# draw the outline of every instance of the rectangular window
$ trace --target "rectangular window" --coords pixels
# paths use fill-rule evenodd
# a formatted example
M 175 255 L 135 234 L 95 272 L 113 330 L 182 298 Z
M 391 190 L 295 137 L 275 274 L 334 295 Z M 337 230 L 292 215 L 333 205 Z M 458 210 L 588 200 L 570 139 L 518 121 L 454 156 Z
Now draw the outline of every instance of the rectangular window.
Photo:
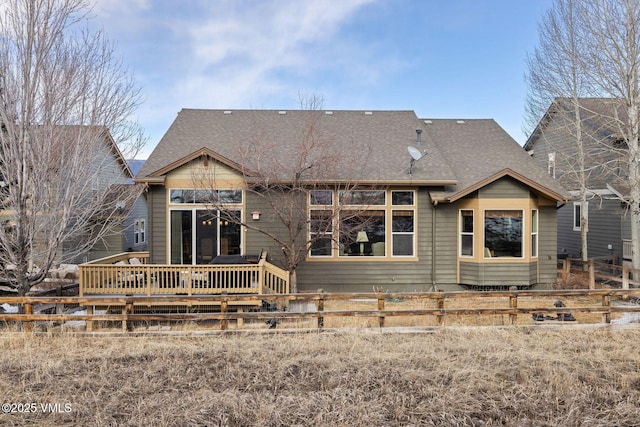
M 473 210 L 460 210 L 460 255 L 463 256 L 473 257 L 473 249 L 474 227 L 474 221 Z
M 532 229 L 531 244 L 531 257 L 538 257 L 538 210 L 532 210 L 532 221 L 531 225 Z
M 385 205 L 385 191 L 381 190 L 353 190 L 351 191 L 341 191 L 339 195 L 339 200 L 341 205 L 363 205 L 367 206 L 372 205 Z
M 581 231 L 581 216 L 583 213 L 583 207 L 582 202 L 574 202 L 573 230 L 576 231 Z M 585 230 L 588 231 L 588 201 L 584 205 L 584 215 L 586 216 L 585 221 Z
M 392 205 L 395 206 L 410 206 L 414 205 L 414 191 L 391 191 Z
M 144 218 L 139 220 L 134 221 L 134 244 L 137 245 L 144 243 L 145 243 L 146 226 Z
M 365 211 L 359 211 L 352 214 L 347 211 L 341 212 L 339 235 L 340 249 L 340 256 L 384 256 L 385 238 L 386 234 L 385 229 L 385 210 L 367 210 Z
M 208 204 L 212 205 L 227 204 L 241 204 L 243 200 L 242 190 L 231 190 L 183 189 L 170 189 L 170 204 Z
M 329 206 L 333 205 L 333 191 L 329 190 L 313 190 L 309 192 L 310 199 L 309 204 L 312 206 Z
M 548 153 L 548 174 L 552 176 L 554 178 L 556 178 L 556 153 L 554 152 L 550 152 L 552 153 Z
M 523 255 L 523 212 L 519 210 L 487 210 L 485 213 L 484 229 L 485 241 L 485 251 L 488 251 L 492 257 L 512 257 L 521 258 Z
M 309 257 L 335 257 L 353 260 L 357 257 L 414 257 L 416 253 L 416 194 L 414 190 L 357 190 L 345 191 L 323 190 L 311 190 L 309 194 L 308 204 L 309 212 Z
M 311 210 L 310 215 L 310 233 L 309 237 L 310 251 L 310 256 L 332 256 L 332 248 L 333 224 L 332 211 L 328 210 Z
M 411 210 L 394 210 L 392 214 L 392 256 L 413 256 L 414 252 L 414 212 Z M 374 250 L 373 256 L 384 255 L 384 252 L 380 254 L 376 254 Z

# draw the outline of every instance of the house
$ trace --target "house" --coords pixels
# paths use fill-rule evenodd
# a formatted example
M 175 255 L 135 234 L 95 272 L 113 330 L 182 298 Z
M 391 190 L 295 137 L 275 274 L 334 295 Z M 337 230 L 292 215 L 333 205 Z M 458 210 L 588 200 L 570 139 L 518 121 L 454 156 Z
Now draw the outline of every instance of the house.
M 212 189 L 226 201 L 226 207 L 244 223 L 267 228 L 273 234 L 287 232 L 265 201 L 247 188 L 252 185 L 250 172 L 261 165 L 285 165 L 299 160 L 300 152 L 292 148 L 308 135 L 311 124 L 315 133 L 330 141 L 336 164 L 327 166 L 322 178 L 308 179 L 309 193 L 300 203 L 313 220 L 347 203 L 360 214 L 335 220 L 324 232 L 324 244 L 312 245 L 304 261 L 297 269 L 298 290 L 367 291 L 382 289 L 393 291 L 475 288 L 525 287 L 556 282 L 556 208 L 568 200 L 570 195 L 551 177 L 493 120 L 419 119 L 413 111 L 307 111 L 182 109 L 134 179 L 148 187 L 148 222 L 149 262 L 153 264 L 204 264 L 219 255 L 268 253 L 271 262 L 284 266 L 281 248 L 274 241 L 249 228 L 224 222 L 222 214 L 213 215 L 198 195 L 202 189 Z M 368 222 L 348 241 L 342 237 L 359 220 Z M 218 178 L 206 183 L 195 178 L 203 170 Z M 345 182 L 355 183 L 346 200 L 340 189 Z M 275 176 L 285 189 L 287 180 L 300 177 Z M 318 230 L 308 229 L 309 237 Z
M 108 129 L 102 129 L 99 134 L 101 141 L 100 154 L 93 163 L 92 167 L 94 171 L 87 174 L 94 181 L 90 183 L 92 190 L 95 194 L 108 194 L 105 200 L 108 205 L 118 206 L 127 215 L 114 217 L 110 212 L 105 214 L 105 218 L 94 218 L 94 221 L 118 221 L 117 225 L 109 233 L 99 240 L 89 249 L 76 255 L 75 259 L 67 259 L 66 252 L 75 252 L 76 243 L 72 241 L 64 243 L 62 256 L 67 262 L 80 263 L 105 257 L 132 250 L 146 250 L 146 239 L 145 235 L 146 219 L 146 200 L 144 195 L 133 189 L 133 172 L 112 137 Z
M 146 193 L 143 192 L 134 202 L 123 222 L 122 243 L 122 251 L 134 251 L 132 252 L 147 251 L 147 245 L 146 230 L 148 206 L 147 207 Z M 132 174 L 131 178 L 127 179 L 127 184 L 133 184 L 133 178 L 139 171 L 144 163 L 144 160 L 135 159 L 131 159 L 126 162 Z
M 622 159 L 626 153 L 626 145 L 619 126 L 626 115 L 619 101 L 606 98 L 579 98 L 579 109 L 584 160 L 584 168 L 577 165 L 578 152 L 575 127 L 575 110 L 570 99 L 558 98 L 553 101 L 529 138 L 524 147 L 535 161 L 569 190 L 575 200 L 558 209 L 558 250 L 560 256 L 577 258 L 581 257 L 581 211 L 587 212 L 587 252 L 589 258 L 631 259 L 631 228 L 627 205 L 624 201 L 627 188 L 627 171 Z M 586 188 L 586 202 L 581 201 L 579 197 L 582 180 Z M 579 174 L 584 170 L 584 180 Z

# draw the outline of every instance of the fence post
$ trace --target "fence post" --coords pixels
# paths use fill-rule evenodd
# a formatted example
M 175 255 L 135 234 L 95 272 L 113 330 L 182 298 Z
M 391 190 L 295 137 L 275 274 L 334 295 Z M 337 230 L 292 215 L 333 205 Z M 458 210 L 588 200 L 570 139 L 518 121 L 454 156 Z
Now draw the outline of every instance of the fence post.
M 607 294 L 602 296 L 602 302 L 603 308 L 607 308 L 607 312 L 603 313 L 602 318 L 602 322 L 605 323 L 609 324 L 611 320 L 611 312 L 610 307 L 611 309 L 610 300 L 610 296 L 611 295 Z
M 510 291 L 515 293 L 510 294 L 509 299 L 509 307 L 514 310 L 516 310 L 518 306 L 517 297 L 517 293 L 514 292 L 518 289 L 517 288 L 516 286 L 510 286 Z M 517 313 L 512 313 L 514 314 L 509 314 L 509 324 L 512 326 L 517 324 Z
M 571 259 L 566 257 L 563 261 L 563 281 L 568 281 L 570 275 L 571 267 Z
M 382 328 L 384 327 L 385 319 L 385 317 L 383 313 L 385 309 L 385 299 L 382 291 L 377 291 L 378 297 L 377 295 L 378 307 L 379 314 L 378 317 L 379 327 Z
M 122 313 L 125 317 L 125 318 L 122 322 L 122 329 L 124 333 L 133 329 L 131 325 L 129 324 L 128 319 L 128 315 L 133 313 L 133 302 L 131 299 L 127 299 L 127 300 L 124 307 L 123 308 Z
M 25 303 L 24 306 L 24 313 L 26 318 L 29 319 L 30 317 L 33 313 L 33 305 L 30 303 Z M 32 323 L 30 320 L 26 320 L 24 324 L 24 331 L 27 332 L 32 332 Z
M 228 310 L 228 301 L 227 292 L 223 290 L 222 294 L 221 305 L 221 314 L 227 315 L 226 314 Z M 222 318 L 224 319 L 221 319 L 221 330 L 226 330 L 228 326 L 228 321 L 226 318 Z
M 87 332 L 91 332 L 93 331 L 93 327 L 94 321 L 92 320 L 87 320 L 86 323 L 86 330 Z M 94 312 L 93 311 L 93 306 L 87 306 L 86 309 L 87 315 L 93 316 Z
M 629 267 L 627 265 L 623 265 L 622 268 L 622 289 L 627 290 L 629 289 L 629 285 L 630 271 Z
M 318 299 L 317 306 L 317 311 L 320 313 L 324 311 L 324 295 L 323 297 L 324 290 L 319 288 L 318 293 L 320 294 Z M 324 326 L 324 318 L 321 314 L 319 317 L 318 315 L 317 325 L 318 329 L 322 329 Z
M 589 267 L 589 289 L 594 291 L 595 287 L 595 264 L 593 259 L 590 259 L 588 263 Z
M 437 318 L 438 326 L 443 326 L 444 324 L 444 291 L 442 290 L 438 290 L 438 295 L 436 300 L 437 304 L 437 309 L 440 310 L 440 314 L 437 315 Z

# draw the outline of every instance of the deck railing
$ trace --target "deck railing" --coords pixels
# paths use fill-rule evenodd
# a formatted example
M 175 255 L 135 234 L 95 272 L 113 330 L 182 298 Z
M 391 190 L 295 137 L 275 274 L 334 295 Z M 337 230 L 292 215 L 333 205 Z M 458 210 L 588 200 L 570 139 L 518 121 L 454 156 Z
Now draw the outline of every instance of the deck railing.
M 235 294 L 289 293 L 289 276 L 287 272 L 266 261 L 266 254 L 262 255 L 256 264 L 185 265 L 165 264 L 148 264 L 149 256 L 148 252 L 130 252 L 93 261 L 80 265 L 79 296 L 108 294 L 142 295 L 147 296 L 172 294 L 189 295 L 219 294 L 224 293 Z

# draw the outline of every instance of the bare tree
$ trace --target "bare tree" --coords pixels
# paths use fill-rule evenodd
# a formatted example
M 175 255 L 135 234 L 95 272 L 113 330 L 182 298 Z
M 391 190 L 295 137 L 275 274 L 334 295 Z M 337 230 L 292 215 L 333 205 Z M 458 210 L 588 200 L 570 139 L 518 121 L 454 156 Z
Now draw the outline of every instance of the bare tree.
M 585 49 L 586 77 L 593 85 L 596 91 L 604 96 L 612 98 L 620 102 L 613 112 L 616 132 L 624 142 L 625 166 L 624 180 L 628 186 L 628 199 L 624 201 L 628 204 L 631 215 L 632 249 L 632 262 L 634 268 L 640 268 L 640 153 L 639 149 L 640 125 L 640 7 L 638 0 L 584 0 L 585 5 L 581 22 L 585 32 Z
M 558 151 L 557 161 L 563 161 L 564 181 L 578 190 L 578 197 L 584 208 L 588 199 L 594 195 L 588 185 L 592 179 L 623 186 L 629 196 L 621 200 L 628 204 L 631 218 L 634 269 L 640 267 L 640 180 L 638 143 L 640 132 L 640 69 L 640 4 L 637 0 L 557 0 L 540 27 L 540 45 L 529 61 L 530 72 L 528 76 L 530 91 L 528 102 L 529 123 L 542 119 L 542 104 L 550 105 L 565 114 L 565 133 L 574 144 L 568 152 Z M 587 258 L 586 224 L 587 210 L 583 208 L 581 212 L 582 250 L 583 259 Z M 591 109 L 585 97 L 599 97 L 600 108 Z M 603 128 L 613 130 L 606 138 L 603 134 Z
M 269 211 L 261 213 L 266 217 L 260 221 L 243 220 L 225 205 L 225 200 L 213 189 L 208 199 L 209 209 L 222 220 L 234 223 L 265 236 L 282 250 L 282 267 L 289 271 L 291 292 L 297 292 L 297 269 L 310 252 L 330 254 L 331 248 L 344 247 L 356 242 L 358 232 L 374 226 L 375 218 L 367 215 L 366 205 L 357 208 L 346 200 L 382 190 L 381 186 L 371 185 L 363 188 L 350 178 L 358 175 L 360 166 L 352 162 L 337 143 L 333 135 L 323 127 L 324 113 L 321 109 L 323 101 L 320 96 L 301 97 L 301 107 L 304 117 L 298 128 L 297 137 L 285 146 L 256 123 L 252 138 L 240 143 L 237 149 L 238 168 L 242 171 L 248 195 L 258 200 Z M 207 189 L 221 188 L 221 184 L 211 168 L 198 169 L 193 176 L 196 188 Z M 365 165 L 370 152 L 366 144 L 354 141 L 351 150 L 359 153 L 361 165 Z M 308 204 L 310 200 L 318 208 L 308 211 Z
M 132 79 L 115 57 L 113 47 L 101 32 L 91 33 L 80 25 L 87 16 L 88 4 L 82 0 L 7 0 L 0 22 L 0 162 L 0 204 L 2 219 L 0 230 L 0 276 L 23 295 L 35 284 L 41 281 L 53 263 L 75 258 L 114 231 L 121 217 L 141 191 L 133 186 L 114 186 L 109 184 L 126 184 L 122 177 L 123 164 L 114 164 L 114 159 L 122 158 L 122 153 L 135 154 L 145 141 L 137 124 L 129 122 L 128 118 L 140 102 L 139 92 Z
M 527 76 L 528 90 L 524 124 L 529 127 L 529 131 L 534 131 L 536 123 L 542 122 L 546 110 L 555 115 L 555 127 L 551 138 L 547 138 L 544 127 L 537 129 L 539 136 L 549 148 L 551 167 L 550 173 L 560 180 L 571 190 L 577 190 L 577 197 L 580 202 L 581 257 L 585 262 L 588 258 L 588 239 L 587 235 L 588 201 L 594 195 L 589 190 L 590 177 L 601 170 L 600 160 L 591 156 L 599 151 L 589 150 L 589 134 L 583 130 L 583 121 L 590 119 L 581 106 L 581 98 L 591 94 L 589 81 L 585 79 L 584 48 L 584 35 L 579 20 L 579 0 L 561 0 L 554 3 L 552 8 L 547 12 L 539 26 L 539 44 L 527 60 L 528 70 Z M 556 144 L 558 131 L 563 135 L 562 144 Z M 569 150 L 565 144 L 566 140 L 570 142 Z

